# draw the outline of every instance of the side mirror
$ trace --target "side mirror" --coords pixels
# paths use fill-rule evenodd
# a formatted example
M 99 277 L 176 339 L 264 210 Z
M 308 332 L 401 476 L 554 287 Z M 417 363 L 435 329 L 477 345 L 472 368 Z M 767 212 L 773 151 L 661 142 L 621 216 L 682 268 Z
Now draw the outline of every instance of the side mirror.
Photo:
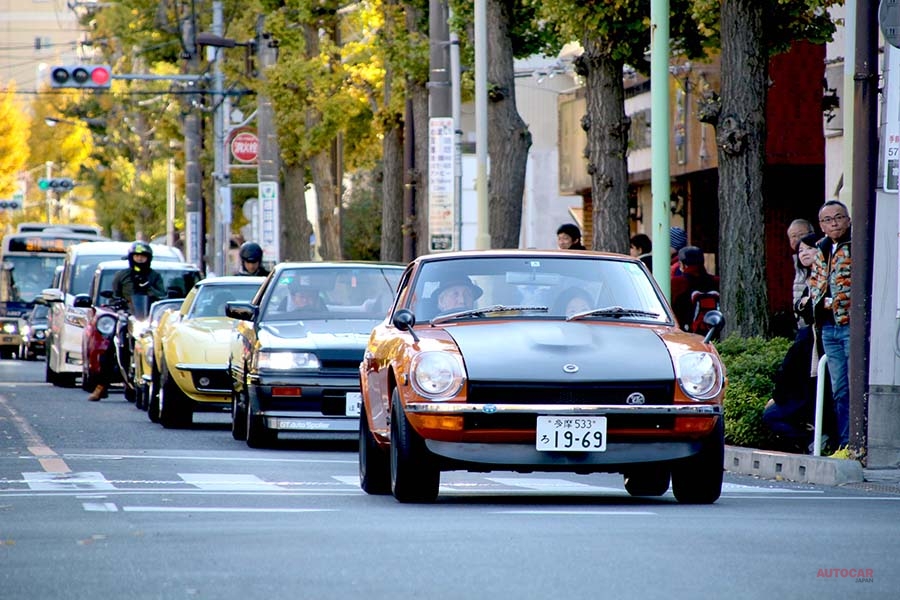
M 710 310 L 704 317 L 703 321 L 705 325 L 710 326 L 709 330 L 704 338 L 704 343 L 708 343 L 713 340 L 718 338 L 721 331 L 725 325 L 725 317 L 719 310 Z
M 412 335 L 414 341 L 419 343 L 419 339 L 413 329 L 416 322 L 415 316 L 409 309 L 400 309 L 395 312 L 392 322 L 397 329 L 408 332 Z
M 227 301 L 225 307 L 225 312 L 226 316 L 234 319 L 246 321 L 252 321 L 255 319 L 257 312 L 257 307 L 251 303 L 236 301 Z
M 59 302 L 64 302 L 64 295 L 63 291 L 57 288 L 48 288 L 43 290 L 42 289 L 41 298 L 48 303 Z
M 74 307 L 83 308 L 88 308 L 92 307 L 92 303 L 90 295 L 86 294 L 79 294 L 74 297 L 73 304 Z

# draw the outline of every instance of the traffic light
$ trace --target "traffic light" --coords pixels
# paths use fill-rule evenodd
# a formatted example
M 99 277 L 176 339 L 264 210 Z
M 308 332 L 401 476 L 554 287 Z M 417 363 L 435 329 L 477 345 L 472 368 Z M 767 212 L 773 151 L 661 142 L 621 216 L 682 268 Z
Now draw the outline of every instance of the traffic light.
M 74 187 L 74 183 L 72 179 L 68 178 L 64 178 L 42 179 L 44 178 L 38 180 L 39 188 L 44 191 L 63 192 L 71 191 Z
M 110 65 L 72 65 L 70 66 L 53 66 L 50 71 L 51 87 L 56 88 L 109 89 L 112 77 Z

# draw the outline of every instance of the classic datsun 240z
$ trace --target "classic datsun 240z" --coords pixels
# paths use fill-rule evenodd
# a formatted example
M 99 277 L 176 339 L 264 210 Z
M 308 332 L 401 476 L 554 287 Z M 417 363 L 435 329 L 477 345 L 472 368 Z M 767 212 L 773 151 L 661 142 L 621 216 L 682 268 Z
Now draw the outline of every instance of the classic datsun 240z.
M 430 502 L 438 497 L 441 470 L 493 471 L 621 472 L 631 495 L 660 496 L 670 488 L 679 502 L 712 503 L 720 496 L 723 473 L 724 434 L 722 401 L 725 384 L 724 366 L 710 341 L 725 324 L 720 311 L 706 316 L 711 329 L 706 338 L 681 331 L 653 278 L 639 261 L 626 256 L 580 251 L 496 251 L 431 254 L 415 259 L 404 272 L 389 317 L 373 329 L 360 370 L 363 407 L 360 417 L 359 469 L 362 489 L 371 494 L 392 493 L 400 502 Z

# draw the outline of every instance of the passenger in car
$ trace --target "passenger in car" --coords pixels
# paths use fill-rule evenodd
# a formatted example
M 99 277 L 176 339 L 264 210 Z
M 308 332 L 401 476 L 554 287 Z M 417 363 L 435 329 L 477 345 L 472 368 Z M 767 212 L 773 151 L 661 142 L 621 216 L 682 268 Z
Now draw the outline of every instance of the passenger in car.
M 583 289 L 577 286 L 572 286 L 563 291 L 558 297 L 554 305 L 554 314 L 565 314 L 567 317 L 577 313 L 589 310 L 595 307 L 588 293 Z

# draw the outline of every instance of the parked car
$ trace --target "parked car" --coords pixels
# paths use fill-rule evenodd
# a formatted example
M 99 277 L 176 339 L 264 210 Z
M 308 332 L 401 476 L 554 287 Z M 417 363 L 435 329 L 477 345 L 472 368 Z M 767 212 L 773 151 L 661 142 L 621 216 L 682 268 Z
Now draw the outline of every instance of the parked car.
M 23 337 L 18 350 L 18 358 L 24 360 L 35 360 L 37 356 L 43 356 L 46 351 L 46 337 L 47 333 L 49 308 L 46 304 L 38 303 L 33 308 L 20 323 L 19 328 Z
M 204 279 L 188 294 L 179 310 L 166 312 L 161 318 L 154 335 L 154 356 L 148 412 L 151 420 L 158 420 L 165 427 L 182 427 L 190 425 L 195 412 L 223 412 L 231 409 L 231 382 L 228 370 L 229 342 L 234 324 L 234 320 L 226 316 L 226 303 L 232 301 L 249 303 L 265 279 L 261 277 L 228 276 Z
M 128 268 L 128 262 L 123 259 L 98 263 L 92 279 L 89 293 L 76 295 L 72 306 L 84 310 L 85 325 L 82 340 L 82 388 L 86 391 L 92 391 L 97 384 L 101 368 L 101 359 L 107 350 L 116 332 L 116 323 L 119 317 L 119 310 L 112 295 L 113 281 L 116 275 L 121 271 Z M 194 264 L 177 262 L 162 262 L 153 265 L 153 269 L 161 275 L 170 298 L 183 298 L 203 276 Z M 120 372 L 115 374 L 107 374 L 111 381 L 124 383 L 126 399 L 135 400 L 134 387 L 130 377 L 126 377 Z M 130 370 L 131 343 L 128 341 L 127 364 L 122 365 L 123 369 Z M 127 312 L 122 316 L 126 328 L 128 317 Z
M 158 373 L 154 376 L 155 363 L 154 350 L 154 335 L 160 319 L 166 311 L 179 309 L 183 302 L 183 298 L 167 298 L 153 303 L 150 307 L 147 319 L 139 321 L 133 321 L 132 325 L 131 334 L 134 341 L 133 354 L 134 373 L 133 378 L 135 393 L 135 404 L 138 409 L 147 410 L 149 406 L 149 399 L 157 393 Z M 158 411 L 151 420 L 158 423 Z
M 229 303 L 227 314 L 239 320 L 232 338 L 229 362 L 232 379 L 232 435 L 252 447 L 264 447 L 276 442 L 279 432 L 358 434 L 360 395 L 358 370 L 369 334 L 374 326 L 386 316 L 403 267 L 387 263 L 280 263 L 274 270 L 251 303 Z
M 389 318 L 373 329 L 360 370 L 363 404 L 360 420 L 359 466 L 361 487 L 370 494 L 392 493 L 400 502 L 430 502 L 438 496 L 441 470 L 500 471 L 623 472 L 626 490 L 634 496 L 660 496 L 671 487 L 679 502 L 713 503 L 721 492 L 724 451 L 723 402 L 725 369 L 711 341 L 725 324 L 720 311 L 707 316 L 711 329 L 706 338 L 680 331 L 670 308 L 652 277 L 636 258 L 585 251 L 496 251 L 431 254 L 414 259 L 404 273 Z
M 82 337 L 87 318 L 84 308 L 74 306 L 75 295 L 89 293 L 93 275 L 99 262 L 125 258 L 131 243 L 106 241 L 80 243 L 70 246 L 67 250 L 59 285 L 43 290 L 42 297 L 50 306 L 46 361 L 46 381 L 59 386 L 74 386 L 83 369 L 82 360 Z M 153 268 L 158 268 L 163 262 L 180 262 L 184 260 L 182 252 L 176 248 L 153 244 Z

